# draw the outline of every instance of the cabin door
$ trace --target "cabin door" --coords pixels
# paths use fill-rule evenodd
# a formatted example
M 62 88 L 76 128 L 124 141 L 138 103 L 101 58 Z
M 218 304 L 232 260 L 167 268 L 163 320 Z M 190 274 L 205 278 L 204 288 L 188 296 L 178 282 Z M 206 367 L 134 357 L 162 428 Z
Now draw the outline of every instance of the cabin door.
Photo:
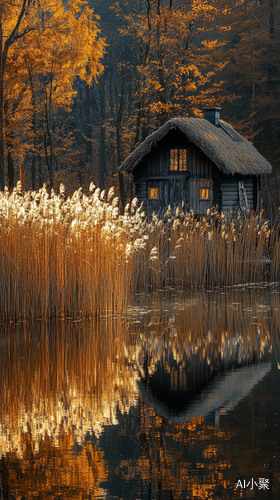
M 189 202 L 189 181 L 186 175 L 171 175 L 164 179 L 154 180 L 149 180 L 147 183 L 147 196 L 149 217 L 151 217 L 153 213 L 163 216 L 170 204 L 172 212 L 174 215 L 177 208 L 181 209 L 183 201 L 185 208 Z
M 181 210 L 183 204 L 185 210 L 189 203 L 189 180 L 187 175 L 178 174 L 178 175 L 172 174 L 169 178 L 169 200 L 167 204 L 171 206 L 172 213 L 175 214 L 177 207 Z

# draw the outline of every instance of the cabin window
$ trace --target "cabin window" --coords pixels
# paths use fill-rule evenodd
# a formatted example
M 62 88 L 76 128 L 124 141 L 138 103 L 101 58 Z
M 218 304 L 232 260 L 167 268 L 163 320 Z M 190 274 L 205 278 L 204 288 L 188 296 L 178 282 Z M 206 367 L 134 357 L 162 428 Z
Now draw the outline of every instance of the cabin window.
M 201 188 L 200 189 L 200 199 L 203 200 L 209 200 L 210 198 L 210 192 L 209 188 L 205 188 L 203 187 Z
M 157 187 L 152 187 L 154 188 L 149 188 L 149 199 L 159 199 L 159 188 Z
M 170 152 L 170 170 L 175 171 L 186 171 L 187 169 L 187 150 L 185 149 L 171 149 Z

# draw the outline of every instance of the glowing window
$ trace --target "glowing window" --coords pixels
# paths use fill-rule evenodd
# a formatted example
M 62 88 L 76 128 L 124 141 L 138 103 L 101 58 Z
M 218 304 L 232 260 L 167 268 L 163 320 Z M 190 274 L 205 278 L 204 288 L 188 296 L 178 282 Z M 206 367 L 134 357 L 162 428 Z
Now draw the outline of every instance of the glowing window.
M 200 199 L 203 200 L 209 200 L 209 188 L 200 188 Z
M 149 188 L 149 199 L 159 199 L 159 188 L 157 187 L 153 188 Z
M 171 149 L 170 152 L 170 170 L 175 171 L 186 171 L 187 169 L 187 150 L 185 149 Z

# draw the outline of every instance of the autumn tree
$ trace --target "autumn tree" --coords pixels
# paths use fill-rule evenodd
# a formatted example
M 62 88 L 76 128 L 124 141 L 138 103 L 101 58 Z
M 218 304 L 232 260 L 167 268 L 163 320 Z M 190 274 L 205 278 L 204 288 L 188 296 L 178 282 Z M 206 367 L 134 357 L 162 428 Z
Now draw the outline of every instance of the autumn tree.
M 34 139 L 36 131 L 36 122 L 44 125 L 43 137 L 51 187 L 53 186 L 53 177 L 55 157 L 55 149 L 53 123 L 55 112 L 60 109 L 70 111 L 75 93 L 73 83 L 77 76 L 86 81 L 89 85 L 103 70 L 100 60 L 104 53 L 105 43 L 103 39 L 98 38 L 99 31 L 93 10 L 88 7 L 87 2 L 80 0 L 70 0 L 65 6 L 61 0 L 44 1 L 38 3 L 14 2 L 12 10 L 2 12 L 2 31 L 3 35 L 2 52 L 2 71 L 1 75 L 2 87 L 2 124 L 0 141 L 1 165 L 1 189 L 4 185 L 4 135 L 5 109 L 9 109 L 9 116 L 15 120 L 15 113 L 18 120 L 25 124 L 25 131 L 29 128 Z M 20 95 L 14 90 L 19 87 L 22 89 Z
M 165 2 L 161 0 L 150 0 L 144 3 L 140 0 L 136 8 L 131 7 L 130 15 L 124 17 L 126 24 L 122 31 L 123 36 L 132 35 L 136 43 L 134 49 L 137 53 L 138 62 L 135 75 L 136 119 L 136 124 L 134 141 L 135 145 L 146 136 L 152 126 L 162 125 L 170 117 L 176 115 L 184 116 L 192 114 L 197 116 L 200 112 L 200 106 L 215 102 L 217 95 L 220 90 L 218 74 L 227 62 L 218 58 L 218 49 L 224 42 L 224 38 L 220 36 L 221 32 L 229 30 L 227 15 L 231 12 L 226 2 L 215 1 L 210 3 L 199 1 L 183 2 Z
M 2 0 L 0 4 L 0 52 L 1 50 L 0 59 L 0 189 L 4 190 L 4 86 L 6 66 L 10 48 L 14 44 L 27 33 L 34 28 L 33 22 L 27 27 L 21 29 L 24 18 L 28 17 L 31 7 L 29 0 L 24 0 L 17 5 L 13 2 L 5 2 Z

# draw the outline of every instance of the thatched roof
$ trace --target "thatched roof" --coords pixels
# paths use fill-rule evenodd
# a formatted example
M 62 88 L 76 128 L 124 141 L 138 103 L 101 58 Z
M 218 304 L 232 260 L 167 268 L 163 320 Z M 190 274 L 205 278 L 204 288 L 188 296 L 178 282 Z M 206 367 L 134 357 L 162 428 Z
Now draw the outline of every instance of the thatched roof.
M 219 121 L 220 127 L 215 126 L 205 119 L 193 118 L 175 118 L 170 120 L 157 130 L 151 134 L 135 149 L 131 155 L 127 157 L 119 168 L 119 171 L 128 173 L 132 171 L 135 167 L 152 148 L 172 129 L 178 129 L 192 142 L 205 153 L 205 154 L 225 174 L 234 174 L 238 173 L 244 175 L 253 174 L 258 175 L 260 174 L 271 173 L 272 168 L 270 164 L 256 149 L 249 141 L 245 139 L 232 127 L 227 123 L 221 120 Z

